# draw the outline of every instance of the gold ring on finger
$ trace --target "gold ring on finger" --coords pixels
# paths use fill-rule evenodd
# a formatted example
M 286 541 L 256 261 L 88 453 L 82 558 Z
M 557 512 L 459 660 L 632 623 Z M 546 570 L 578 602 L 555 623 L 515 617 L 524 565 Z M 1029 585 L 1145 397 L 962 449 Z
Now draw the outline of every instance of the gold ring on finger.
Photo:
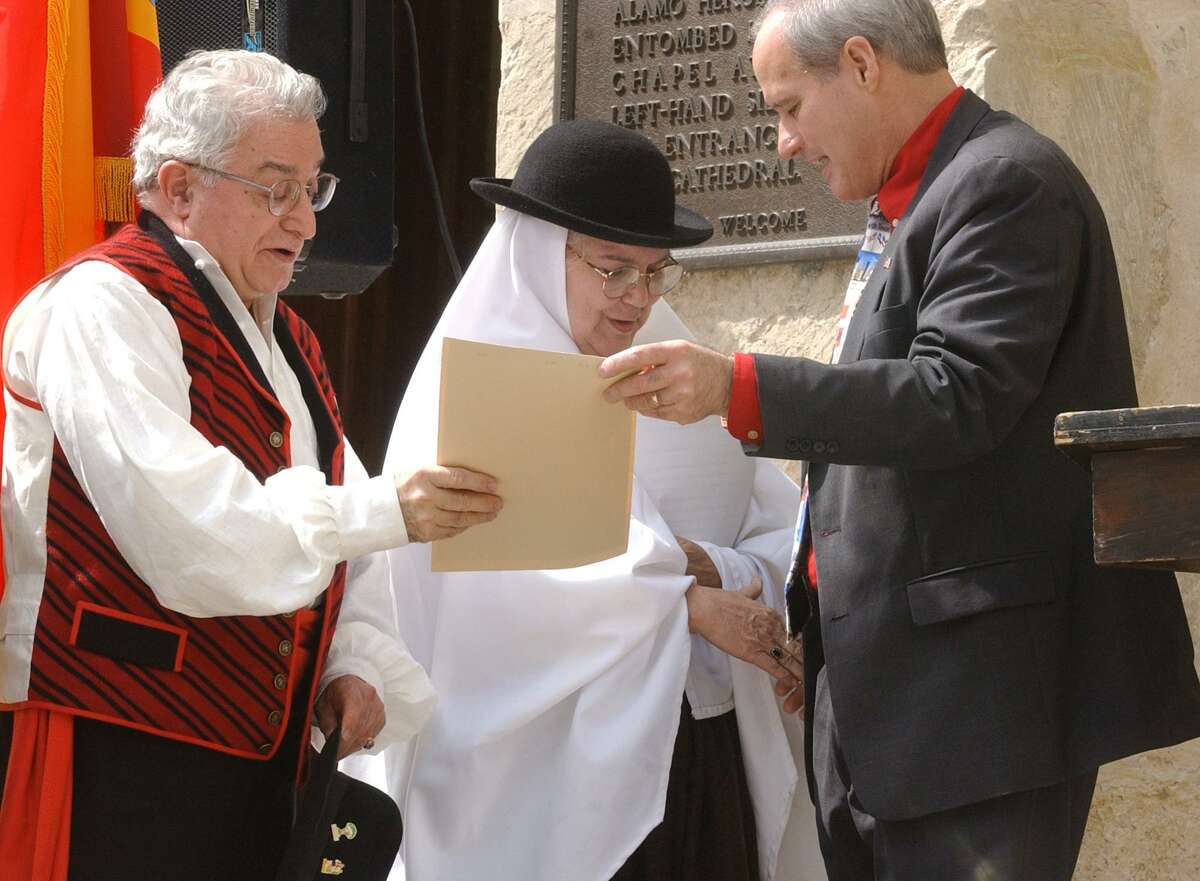
M 770 651 L 770 655 L 777 661 L 782 661 L 785 654 L 784 650 L 778 646 L 774 646 Z

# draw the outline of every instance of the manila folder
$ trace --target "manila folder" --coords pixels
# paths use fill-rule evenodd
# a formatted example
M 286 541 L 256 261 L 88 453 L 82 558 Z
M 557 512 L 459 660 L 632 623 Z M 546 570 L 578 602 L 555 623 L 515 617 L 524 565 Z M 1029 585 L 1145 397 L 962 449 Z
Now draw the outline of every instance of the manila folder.
M 443 341 L 437 462 L 441 465 L 469 468 L 495 476 L 505 506 L 495 520 L 432 544 L 433 571 L 527 570 L 577 567 L 625 553 L 628 543 L 636 415 L 621 404 L 606 403 L 601 393 L 614 380 L 602 380 L 596 373 L 602 358 L 480 343 L 448 338 Z

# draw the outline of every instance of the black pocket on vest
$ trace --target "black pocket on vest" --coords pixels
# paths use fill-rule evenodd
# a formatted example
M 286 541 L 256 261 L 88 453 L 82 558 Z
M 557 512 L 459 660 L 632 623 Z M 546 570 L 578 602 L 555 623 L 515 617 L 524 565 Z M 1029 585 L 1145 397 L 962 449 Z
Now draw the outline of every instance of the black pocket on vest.
M 77 606 L 69 643 L 78 648 L 108 657 L 158 669 L 177 672 L 182 669 L 183 656 L 187 637 L 187 631 L 164 623 L 81 601 Z

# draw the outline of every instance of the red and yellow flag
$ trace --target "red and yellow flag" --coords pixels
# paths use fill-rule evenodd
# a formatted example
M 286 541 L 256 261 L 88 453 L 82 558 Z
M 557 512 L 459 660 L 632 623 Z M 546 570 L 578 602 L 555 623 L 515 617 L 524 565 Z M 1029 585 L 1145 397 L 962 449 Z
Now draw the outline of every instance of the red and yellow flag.
M 70 257 L 105 237 L 105 223 L 132 221 L 136 210 L 130 185 L 133 170 L 128 148 L 149 94 L 162 76 L 154 0 L 0 0 L 0 143 L 4 144 L 5 163 L 0 172 L 0 315 L 6 316 L 24 292 Z
M 105 222 L 131 221 L 135 210 L 129 183 L 132 167 L 128 157 L 129 143 L 150 92 L 161 78 L 156 13 L 152 0 L 0 0 L 0 119 L 15 162 L 0 180 L 0 305 L 7 304 L 64 260 L 103 237 Z
M 0 170 L 0 315 L 7 316 L 24 292 L 70 257 L 103 238 L 107 224 L 134 219 L 129 144 L 150 91 L 161 78 L 155 0 L 0 0 L 0 137 L 5 161 Z M 44 881 L 66 881 L 70 833 L 72 717 L 40 710 L 21 710 L 14 714 L 13 765 L 25 769 L 6 780 L 0 813 L 0 859 L 5 877 Z

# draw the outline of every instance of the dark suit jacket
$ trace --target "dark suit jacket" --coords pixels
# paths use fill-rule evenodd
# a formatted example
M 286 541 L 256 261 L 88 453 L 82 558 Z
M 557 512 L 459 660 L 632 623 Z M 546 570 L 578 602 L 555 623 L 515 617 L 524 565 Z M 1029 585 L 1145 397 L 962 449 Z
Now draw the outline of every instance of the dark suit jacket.
M 820 633 L 834 713 L 856 793 L 869 812 L 883 819 L 904 819 L 1017 791 L 1052 784 L 1114 759 L 1200 735 L 1200 697 L 1189 630 L 1173 574 L 1098 568 L 1092 561 L 1090 475 L 1052 446 L 1052 423 L 1059 412 L 1135 406 L 1136 394 L 1117 270 L 1103 212 L 1082 175 L 1057 146 L 1009 114 L 996 112 L 967 91 L 939 139 L 917 197 L 892 236 L 852 317 L 840 365 L 770 356 L 755 356 L 765 439 L 757 455 L 810 460 L 810 519 L 819 579 Z

